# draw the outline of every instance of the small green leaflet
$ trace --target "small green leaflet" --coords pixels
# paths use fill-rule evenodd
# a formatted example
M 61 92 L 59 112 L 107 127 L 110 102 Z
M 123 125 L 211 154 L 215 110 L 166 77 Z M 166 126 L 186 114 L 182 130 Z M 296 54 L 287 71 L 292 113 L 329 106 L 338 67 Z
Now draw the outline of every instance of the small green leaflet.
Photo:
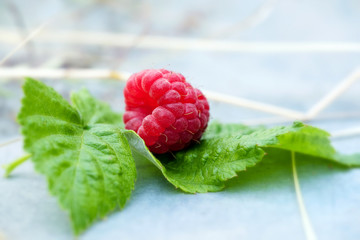
M 77 92 L 71 94 L 71 100 L 75 107 L 79 112 L 82 117 L 84 125 L 90 125 L 98 123 L 114 124 L 124 129 L 124 125 L 121 114 L 113 112 L 108 104 L 99 101 L 92 96 L 90 94 L 86 89 L 84 89 Z
M 209 130 L 204 136 L 204 138 L 199 145 L 195 145 L 187 149 L 175 153 L 175 158 L 171 161 L 161 157 L 161 161 L 157 159 L 148 151 L 143 142 L 134 132 L 127 132 L 126 135 L 130 143 L 132 151 L 136 153 L 135 158 L 146 158 L 156 165 L 162 172 L 167 180 L 177 187 L 186 192 L 192 193 L 214 191 L 219 191 L 225 187 L 225 181 L 236 176 L 237 172 L 244 171 L 249 167 L 255 166 L 264 157 L 264 152 L 271 150 L 272 155 L 285 150 L 292 151 L 347 166 L 360 166 L 360 155 L 347 156 L 343 156 L 336 153 L 328 138 L 329 134 L 323 130 L 303 124 L 304 123 L 296 122 L 292 126 L 282 127 L 276 127 L 268 129 L 261 127 L 257 129 L 248 127 L 241 125 L 230 125 L 215 123 L 209 126 Z
M 22 127 L 22 132 L 25 138 L 24 143 L 25 150 L 31 154 L 36 170 L 43 174 L 47 177 L 50 192 L 57 197 L 60 203 L 70 214 L 73 224 L 74 233 L 78 234 L 91 225 L 96 219 L 105 217 L 109 213 L 118 207 L 123 207 L 130 196 L 133 189 L 136 176 L 136 171 L 134 162 L 128 142 L 118 123 L 122 121 L 121 116 L 111 112 L 109 105 L 94 100 L 87 91 L 81 91 L 72 95 L 73 107 L 54 90 L 42 83 L 32 79 L 26 79 L 23 89 L 25 94 L 22 103 L 22 107 L 17 119 Z

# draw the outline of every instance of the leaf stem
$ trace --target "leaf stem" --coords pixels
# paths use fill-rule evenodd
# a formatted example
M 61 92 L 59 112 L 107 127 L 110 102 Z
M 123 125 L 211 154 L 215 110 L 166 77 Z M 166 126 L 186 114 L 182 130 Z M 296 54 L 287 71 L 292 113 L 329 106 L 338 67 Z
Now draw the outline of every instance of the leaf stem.
M 3 166 L 3 167 L 5 170 L 4 178 L 5 177 L 9 177 L 9 176 L 15 168 L 16 168 L 27 160 L 31 157 L 31 154 L 27 154 L 17 159 L 11 163 Z
M 316 240 L 317 238 L 313 229 L 311 225 L 311 223 L 306 210 L 302 195 L 298 177 L 296 167 L 295 152 L 291 151 L 292 168 L 294 181 L 295 188 L 297 200 L 298 203 L 301 216 L 302 222 L 307 240 Z

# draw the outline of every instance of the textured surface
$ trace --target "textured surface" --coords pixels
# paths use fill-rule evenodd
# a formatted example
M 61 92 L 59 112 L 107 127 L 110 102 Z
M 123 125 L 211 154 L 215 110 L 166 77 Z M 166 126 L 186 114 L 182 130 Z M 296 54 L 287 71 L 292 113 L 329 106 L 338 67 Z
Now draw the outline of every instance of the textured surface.
M 138 178 L 135 190 L 129 202 L 122 211 L 114 214 L 96 225 L 79 238 L 84 240 L 133 239 L 224 239 L 305 239 L 295 194 L 290 162 L 286 157 L 258 164 L 260 168 L 252 168 L 235 178 L 223 192 L 200 194 L 185 194 L 174 189 L 151 163 L 138 165 Z M 360 53 L 338 52 L 226 53 L 218 52 L 147 50 L 113 48 L 75 44 L 46 44 L 34 40 L 35 51 L 34 66 L 51 67 L 107 67 L 134 72 L 147 68 L 169 68 L 182 73 L 196 87 L 261 101 L 302 111 L 308 109 L 359 65 Z M 206 37 L 247 19 L 263 4 L 265 0 L 197 1 L 135 1 L 123 0 L 108 6 L 97 4 L 73 17 L 51 25 L 51 29 L 63 29 L 143 33 L 177 36 Z M 267 18 L 257 24 L 219 37 L 237 41 L 262 42 L 294 41 L 300 43 L 309 42 L 360 42 L 359 15 L 360 2 L 356 0 L 305 0 L 301 1 L 277 1 Z M 338 240 L 345 239 L 360 240 L 360 193 L 360 169 L 339 169 L 323 162 L 303 162 L 300 157 L 297 161 L 301 188 L 310 219 L 318 239 Z M 7 240 L 69 240 L 73 239 L 70 222 L 66 213 L 59 208 L 56 198 L 49 195 L 45 178 L 35 172 L 33 164 L 29 161 L 15 171 L 9 179 L 0 178 L 0 235 Z M 353 87 L 320 114 L 320 118 L 310 123 L 331 132 L 359 126 L 360 86 L 358 81 Z M 110 103 L 113 109 L 122 111 L 124 107 L 122 92 L 124 85 L 118 82 L 93 79 L 78 81 L 43 79 L 68 99 L 70 92 L 86 87 L 98 98 Z M 10 81 L 2 79 L 0 86 L 0 139 L 7 140 L 19 135 L 18 126 L 15 120 L 20 104 L 22 78 Z M 11 0 L 17 3 L 25 17 L 29 29 L 33 29 L 52 15 L 72 7 L 75 1 L 41 0 Z M 260 112 L 211 101 L 212 120 L 216 119 L 225 122 L 247 122 L 273 116 Z M 20 142 L 0 149 L 0 164 L 7 163 L 23 155 Z M 335 148 L 350 154 L 359 151 L 360 137 L 335 140 Z M 0 1 L 0 26 L 15 27 L 14 20 L 5 6 L 6 1 Z M 27 60 L 27 50 L 18 52 L 8 64 L 33 64 Z M 14 44 L 1 44 L 0 55 L 5 55 Z M 329 118 L 333 116 L 341 116 L 345 112 L 353 112 L 349 117 Z M 77 0 L 76 5 L 86 5 L 91 1 Z M 144 29 L 141 21 L 145 22 L 148 28 Z M 273 165 L 273 161 L 283 164 Z M 65 57 L 67 62 L 58 59 Z
M 209 118 L 209 104 L 207 100 L 200 90 L 192 87 L 181 74 L 163 69 L 148 69 L 132 75 L 127 82 L 124 90 L 125 104 L 126 104 L 124 118 L 125 128 L 137 132 L 141 137 L 149 148 L 154 153 L 162 154 L 170 151 L 177 151 L 186 148 L 191 144 L 199 141 L 208 124 Z

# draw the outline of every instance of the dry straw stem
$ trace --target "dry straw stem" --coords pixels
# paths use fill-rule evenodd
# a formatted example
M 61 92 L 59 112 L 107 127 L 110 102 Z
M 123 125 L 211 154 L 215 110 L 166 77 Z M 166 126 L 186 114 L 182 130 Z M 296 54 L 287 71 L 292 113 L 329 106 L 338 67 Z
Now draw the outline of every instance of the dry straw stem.
M 76 11 L 72 12 L 61 12 L 57 14 L 54 15 L 50 18 L 45 21 L 32 31 L 24 38 L 18 36 L 17 38 L 13 36 L 12 36 L 13 41 L 9 42 L 17 45 L 6 55 L 0 61 L 0 66 L 2 65 L 19 50 L 26 45 L 32 40 L 39 35 L 40 32 L 44 31 L 44 29 L 55 22 L 65 18 L 71 18 L 73 14 L 78 12 L 79 11 Z M 0 42 L 5 39 L 4 43 L 6 43 L 6 40 L 9 40 L 10 35 L 8 36 L 5 34 L 15 34 L 16 37 L 16 31 L 12 29 L 13 33 L 8 33 L 6 29 L 3 33 L 0 29 L 0 37 L 1 35 Z
M 202 90 L 208 99 L 233 105 L 269 113 L 291 120 L 312 120 L 317 116 L 319 112 L 328 106 L 356 81 L 360 78 L 360 70 L 355 70 L 350 76 L 345 79 L 327 95 L 310 109 L 306 114 L 293 110 L 269 104 L 238 97 L 228 95 L 206 90 Z M 18 68 L 0 68 L 0 79 L 15 78 L 30 76 L 35 78 L 39 78 L 62 79 L 66 78 L 81 79 L 116 79 L 121 81 L 125 81 L 130 77 L 131 73 L 105 69 L 40 69 Z
M 244 19 L 230 26 L 217 31 L 210 34 L 209 37 L 213 38 L 218 37 L 222 37 L 241 33 L 246 30 L 252 28 L 253 28 L 258 25 L 265 21 L 271 14 L 280 1 L 281 0 L 267 0 L 262 3 L 253 13 Z
M 11 0 L 3 0 L 5 3 L 9 12 L 10 12 L 13 19 L 13 21 L 17 29 L 19 35 L 22 39 L 26 38 L 28 34 L 27 25 L 25 18 L 16 2 Z M 33 45 L 32 45 L 30 41 L 25 48 L 27 52 L 27 60 L 29 65 L 32 65 L 34 62 L 34 50 L 35 50 Z
M 20 49 L 25 45 L 38 34 L 40 33 L 40 31 L 44 29 L 49 23 L 50 22 L 46 22 L 42 24 L 28 35 L 13 49 L 4 57 L 0 60 L 0 66 L 2 65 L 12 56 Z M 0 32 L 0 36 L 2 36 Z
M 302 120 L 305 122 L 314 121 L 320 121 L 337 120 L 341 120 L 355 118 L 360 118 L 360 111 L 350 111 L 348 112 L 337 112 L 323 113 L 320 115 L 315 116 L 311 119 L 306 120 L 306 119 Z M 280 117 L 269 117 L 267 118 L 262 118 L 246 119 L 241 121 L 241 123 L 247 125 L 251 126 L 258 125 L 272 125 L 277 124 L 275 125 L 284 124 L 289 124 L 293 122 L 293 120 L 291 119 Z
M 44 78 L 61 79 L 65 78 L 88 79 L 90 78 L 95 79 L 115 79 L 123 81 L 126 81 L 131 74 L 127 72 L 120 72 L 111 70 L 101 69 L 30 69 L 8 68 L 0 68 L 0 78 L 15 78 L 29 76 L 36 78 Z M 302 119 L 305 117 L 302 113 L 292 110 L 264 103 L 219 93 L 205 90 L 202 91 L 208 99 L 221 102 L 256 110 L 277 115 L 283 117 L 291 119 Z
M 305 52 L 360 52 L 360 43 L 352 42 L 265 42 L 242 42 L 236 41 L 214 40 L 199 38 L 169 37 L 165 36 L 148 35 L 144 36 L 139 40 L 136 34 L 100 32 L 78 31 L 53 31 L 49 30 L 37 34 L 36 41 L 40 43 L 64 43 L 84 45 L 95 45 L 121 47 L 133 47 L 143 49 L 156 49 L 179 50 L 211 51 L 230 52 L 272 53 Z M 4 29 L 0 29 L 0 42 L 10 44 L 19 41 L 19 37 L 15 30 Z M 138 43 L 134 47 L 134 42 Z
M 259 124 L 273 124 L 286 123 L 295 120 L 333 119 L 336 118 L 359 117 L 360 113 L 358 112 L 332 114 L 328 116 L 316 117 L 319 111 L 311 115 L 311 117 L 300 112 L 265 103 L 255 101 L 210 91 L 202 90 L 208 99 L 233 105 L 269 113 L 279 116 L 280 118 L 269 118 L 244 121 L 246 123 L 250 125 Z M 41 69 L 19 68 L 0 68 L 0 79 L 17 78 L 21 78 L 26 76 L 30 76 L 35 78 L 58 79 L 74 78 L 77 79 L 114 79 L 125 82 L 130 77 L 131 73 L 105 69 Z M 332 94 L 331 101 L 326 104 L 322 104 L 322 109 L 324 108 L 329 104 L 345 90 L 344 86 L 350 86 L 354 81 L 354 76 L 358 76 L 358 74 L 352 74 L 345 82 L 347 84 L 341 84 L 333 91 L 337 94 Z M 340 131 L 333 134 L 335 138 L 359 135 L 360 133 L 358 129 L 347 129 L 349 130 Z
M 206 90 L 202 90 L 202 91 L 208 99 L 220 102 L 231 104 L 233 105 L 251 109 L 260 111 L 273 114 L 287 118 L 296 120 L 297 119 L 299 120 L 304 118 L 304 114 L 300 112 L 265 103 L 255 101 L 246 99 L 244 98 L 237 97 Z
M 316 116 L 320 112 L 328 106 L 337 98 L 341 95 L 352 85 L 357 81 L 360 79 L 360 68 L 359 68 L 354 71 L 347 77 L 343 80 L 331 91 L 326 95 L 317 103 L 306 113 L 306 119 L 310 119 Z
M 342 138 L 356 137 L 356 136 L 360 135 L 360 126 L 358 127 L 352 128 L 336 131 L 331 134 L 333 139 Z
M 6 145 L 10 145 L 14 143 L 18 142 L 22 140 L 22 137 L 15 137 L 15 138 L 5 141 L 1 143 L 0 144 L 0 148 L 3 147 L 8 146 Z
M 115 79 L 125 81 L 129 78 L 131 74 L 126 72 L 121 72 L 105 69 L 50 69 L 16 68 L 0 68 L 0 81 L 7 78 L 21 78 L 29 76 L 35 78 L 58 79 L 65 79 L 69 78 L 74 79 Z

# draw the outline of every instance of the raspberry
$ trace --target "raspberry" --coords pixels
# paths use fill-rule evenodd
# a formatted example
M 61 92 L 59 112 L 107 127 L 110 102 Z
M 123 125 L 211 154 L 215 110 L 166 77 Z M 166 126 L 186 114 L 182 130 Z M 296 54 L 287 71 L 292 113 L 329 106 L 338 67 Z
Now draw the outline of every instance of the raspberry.
M 170 151 L 178 151 L 190 145 L 192 141 L 199 141 L 207 126 L 209 118 L 209 105 L 205 97 L 200 90 L 192 87 L 185 79 L 183 75 L 163 69 L 148 69 L 132 75 L 127 82 L 124 91 L 126 110 L 123 117 L 126 129 L 133 130 L 142 138 L 150 150 L 154 153 L 161 154 Z

